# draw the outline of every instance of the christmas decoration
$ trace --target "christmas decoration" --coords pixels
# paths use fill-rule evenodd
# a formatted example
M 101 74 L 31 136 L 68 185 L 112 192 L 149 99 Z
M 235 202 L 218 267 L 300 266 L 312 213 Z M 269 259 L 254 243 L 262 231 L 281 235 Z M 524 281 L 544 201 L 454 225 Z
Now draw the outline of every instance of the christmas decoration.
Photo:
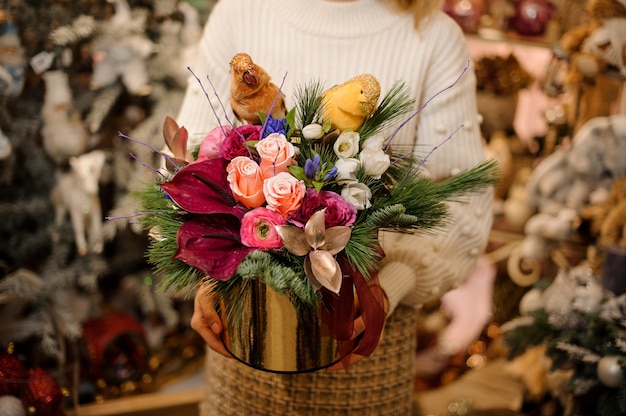
M 40 416 L 59 416 L 64 414 L 60 408 L 63 396 L 60 386 L 50 372 L 42 368 L 29 369 L 28 376 L 28 382 L 20 391 L 20 396 L 29 414 Z
M 555 11 L 555 5 L 549 0 L 517 0 L 515 3 L 515 13 L 512 19 L 512 26 L 515 31 L 522 35 L 531 36 L 538 36 L 543 34 L 546 30 L 547 26 Z
M 27 378 L 27 370 L 23 363 L 13 354 L 6 352 L 0 353 L 0 396 L 7 395 L 16 395 L 19 391 L 20 385 L 19 383 Z
M 616 356 L 607 356 L 601 358 L 598 363 L 597 374 L 600 381 L 605 385 L 612 388 L 617 388 L 622 384 L 624 375 L 623 366 L 621 362 L 621 358 Z
M 163 115 L 172 113 L 179 107 L 187 75 L 186 68 L 175 65 L 174 55 L 193 43 L 194 31 L 202 27 L 197 12 L 183 0 L 169 0 L 155 3 L 131 0 L 115 1 L 128 10 L 115 12 L 113 4 L 104 0 L 81 0 L 81 6 L 62 0 L 41 1 L 10 1 L 0 4 L 0 188 L 4 196 L 0 202 L 0 216 L 5 219 L 0 226 L 0 346 L 14 342 L 21 356 L 0 356 L 0 397 L 16 404 L 22 396 L 30 402 L 15 407 L 13 414 L 53 414 L 41 409 L 46 399 L 56 399 L 56 393 L 41 376 L 30 381 L 27 369 L 46 369 L 57 383 L 75 393 L 77 402 L 82 386 L 89 386 L 89 401 L 101 394 L 96 375 L 70 377 L 79 365 L 78 347 L 83 323 L 100 315 L 123 297 L 124 311 L 137 320 L 160 363 L 151 374 L 150 389 L 176 377 L 176 372 L 187 369 L 188 361 L 202 361 L 200 337 L 188 330 L 190 302 L 169 292 L 157 292 L 154 277 L 146 266 L 144 252 L 148 237 L 130 221 L 119 221 L 112 227 L 102 228 L 103 215 L 129 203 L 128 192 L 145 179 L 133 173 L 140 168 L 129 157 L 129 152 L 146 161 L 144 147 L 111 140 L 119 129 L 144 132 L 158 141 Z M 91 218 L 99 220 L 93 244 L 80 242 L 82 233 L 74 234 L 71 219 L 64 217 L 55 225 L 54 206 L 82 208 L 85 201 L 99 202 L 100 208 L 90 204 Z M 69 158 L 85 159 L 94 150 L 102 162 L 100 173 L 91 172 L 95 191 L 80 198 L 76 181 L 72 187 L 58 179 L 75 173 Z M 128 79 L 122 69 L 109 72 L 116 77 L 102 84 L 100 74 L 94 79 L 96 64 L 110 62 L 129 50 L 137 52 L 128 62 L 141 59 L 140 78 Z M 125 343 L 117 353 L 104 354 L 104 360 L 111 364 L 107 398 L 120 395 L 129 370 L 114 360 L 127 353 Z M 138 281 L 136 296 L 121 295 L 129 278 Z M 150 357 L 143 346 L 137 361 L 144 365 Z M 25 374 L 15 369 L 23 362 Z M 171 343 L 185 338 L 184 346 Z M 17 378 L 19 385 L 5 383 Z M 166 26 L 174 20 L 181 25 Z M 6 409 L 0 403 L 0 415 Z
M 533 372 L 533 366 L 528 364 L 528 354 L 538 354 L 546 359 L 534 359 L 542 368 L 529 386 L 543 385 L 545 389 L 533 391 L 535 398 L 545 395 L 551 395 L 560 401 L 563 407 L 579 414 L 594 414 L 606 416 L 626 413 L 626 384 L 623 377 L 626 360 L 626 295 L 616 295 L 602 287 L 598 278 L 585 263 L 568 270 L 562 270 L 550 285 L 541 290 L 540 281 L 525 297 L 519 305 L 524 307 L 523 315 L 500 326 L 514 367 L 518 361 L 526 363 L 523 373 Z
M 103 378 L 107 383 L 118 385 L 127 380 L 136 380 L 140 378 L 143 370 L 147 369 L 148 350 L 144 330 L 140 323 L 130 315 L 116 311 L 112 311 L 87 321 L 83 325 L 83 334 L 82 341 L 85 347 L 85 351 L 88 355 L 88 362 L 86 368 L 94 378 Z
M 0 416 L 26 416 L 26 410 L 25 410 L 21 400 L 17 397 L 9 395 L 4 396 L 0 396 Z

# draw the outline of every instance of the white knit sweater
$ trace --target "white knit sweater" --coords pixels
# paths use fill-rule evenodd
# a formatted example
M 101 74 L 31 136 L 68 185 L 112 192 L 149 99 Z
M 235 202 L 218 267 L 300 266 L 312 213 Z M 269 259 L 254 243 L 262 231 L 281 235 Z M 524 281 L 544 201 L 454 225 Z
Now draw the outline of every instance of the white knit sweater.
M 289 109 L 293 105 L 294 90 L 314 80 L 322 81 L 329 87 L 362 73 L 371 73 L 380 81 L 382 95 L 398 80 L 405 80 L 416 100 L 416 108 L 454 82 L 470 60 L 461 29 L 446 15 L 438 12 L 419 32 L 414 29 L 412 16 L 395 12 L 375 0 L 332 2 L 321 0 L 220 0 L 209 17 L 195 62 L 185 63 L 204 85 L 204 92 L 196 78 L 192 77 L 177 121 L 190 131 L 191 145 L 196 145 L 206 132 L 219 123 L 224 124 L 235 119 L 229 109 L 226 117 L 223 107 L 228 107 L 229 62 L 236 53 L 246 52 L 272 76 L 272 81 L 283 88 Z M 485 247 L 492 220 L 492 194 L 490 190 L 450 204 L 452 216 L 446 228 L 424 235 L 384 233 L 381 239 L 386 255 L 385 264 L 378 274 L 389 300 L 391 311 L 400 302 L 418 307 L 462 282 Z M 404 127 L 393 143 L 394 149 L 413 148 L 420 155 L 424 156 L 462 125 L 452 139 L 434 151 L 426 164 L 426 172 L 434 178 L 444 178 L 475 165 L 485 157 L 480 139 L 475 97 L 475 78 L 471 67 L 456 85 L 435 98 L 421 113 Z M 214 109 L 207 103 L 213 101 Z

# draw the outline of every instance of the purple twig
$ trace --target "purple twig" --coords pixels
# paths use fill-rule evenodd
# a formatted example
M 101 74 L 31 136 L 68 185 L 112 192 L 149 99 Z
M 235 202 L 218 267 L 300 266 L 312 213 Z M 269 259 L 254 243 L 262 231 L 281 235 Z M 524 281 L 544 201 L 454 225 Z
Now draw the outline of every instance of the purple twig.
M 460 74 L 454 82 L 448 86 L 436 93 L 431 97 L 411 115 L 403 122 L 399 125 L 392 135 L 388 138 L 384 146 L 385 151 L 386 150 L 400 130 L 413 118 L 417 116 L 428 104 L 438 96 L 444 92 L 450 89 L 456 85 L 467 71 L 470 65 L 469 59 L 466 65 Z
M 160 213 L 158 212 L 139 212 L 129 215 L 110 217 L 112 216 L 105 216 L 104 218 L 107 220 L 111 220 L 128 219 L 135 218 L 146 215 L 155 215 Z
M 209 102 L 209 105 L 219 125 L 222 129 L 224 136 L 226 136 L 226 133 L 219 117 L 212 104 L 211 104 L 209 95 L 204 86 L 202 82 L 199 78 L 193 71 L 189 66 L 187 68 L 197 81 L 201 88 L 205 96 Z M 234 125 L 229 119 L 225 107 L 218 94 L 209 76 L 207 74 L 207 80 L 213 91 L 214 95 L 221 107 L 227 122 L 234 130 Z
M 260 137 L 263 137 L 264 132 L 266 128 L 267 122 L 272 113 L 274 109 L 278 99 L 281 95 L 283 86 L 288 73 L 286 71 L 283 77 L 279 88 L 277 93 L 274 98 L 272 103 L 266 116 L 265 121 L 260 132 Z
M 130 154 L 131 158 L 132 158 L 143 166 L 152 171 L 158 174 L 164 178 L 166 178 L 166 176 L 159 170 L 149 165 L 138 158 L 137 158 L 135 154 L 131 152 Z
M 415 174 L 419 168 L 423 166 L 431 155 L 438 149 L 451 139 L 451 138 L 465 125 L 461 124 L 444 140 L 438 145 L 434 146 L 424 158 L 409 172 L 409 176 L 411 176 Z
M 122 137 L 126 139 L 145 146 L 161 156 L 169 162 L 174 166 L 177 164 L 172 160 L 170 156 L 153 146 L 148 143 L 140 141 L 124 134 L 122 132 L 118 132 L 118 136 Z M 155 169 L 147 165 L 140 161 L 143 165 L 154 171 L 156 171 Z M 131 152 L 131 156 L 134 157 L 134 156 Z M 162 175 L 161 171 L 158 173 Z

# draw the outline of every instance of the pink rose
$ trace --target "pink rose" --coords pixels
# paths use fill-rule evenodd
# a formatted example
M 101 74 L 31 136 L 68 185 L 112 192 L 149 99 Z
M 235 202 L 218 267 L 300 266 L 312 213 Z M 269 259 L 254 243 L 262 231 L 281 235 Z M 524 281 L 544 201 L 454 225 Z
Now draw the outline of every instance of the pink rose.
M 259 139 L 262 126 L 258 125 L 244 125 L 237 127 L 228 134 L 223 141 L 219 153 L 219 157 L 222 157 L 228 160 L 231 160 L 238 156 L 250 156 L 249 150 L 246 146 L 247 141 L 254 141 Z
M 205 136 L 200 145 L 198 154 L 197 161 L 209 159 L 215 159 L 219 157 L 219 153 L 222 143 L 228 134 L 232 133 L 232 128 L 229 126 L 218 126 L 212 130 Z
M 276 175 L 265 180 L 263 187 L 263 194 L 264 192 L 268 208 L 278 212 L 285 218 L 295 211 L 299 208 L 305 194 L 306 190 L 305 184 L 290 174 L 285 172 L 281 172 Z
M 276 230 L 276 226 L 284 225 L 286 222 L 282 215 L 276 212 L 263 207 L 259 207 L 248 212 L 243 216 L 241 224 L 241 243 L 246 246 L 255 248 L 266 249 L 277 249 L 283 246 L 282 242 Z
M 256 150 L 261 158 L 260 165 L 265 178 L 271 177 L 281 172 L 289 172 L 288 167 L 294 164 L 295 147 L 289 142 L 283 134 L 279 133 L 272 133 L 265 138 L 259 141 L 256 146 Z
M 248 208 L 254 208 L 259 207 L 264 204 L 265 200 L 263 193 L 263 179 L 259 165 L 253 160 L 248 157 L 240 156 L 231 160 L 226 169 L 228 174 L 227 179 L 234 197 Z
M 324 219 L 326 227 L 339 226 L 352 226 L 356 219 L 357 213 L 357 209 L 335 192 L 323 190 L 319 192 L 313 188 L 308 188 L 300 208 L 296 211 L 290 219 L 290 222 L 302 228 L 313 214 L 321 209 L 326 208 Z

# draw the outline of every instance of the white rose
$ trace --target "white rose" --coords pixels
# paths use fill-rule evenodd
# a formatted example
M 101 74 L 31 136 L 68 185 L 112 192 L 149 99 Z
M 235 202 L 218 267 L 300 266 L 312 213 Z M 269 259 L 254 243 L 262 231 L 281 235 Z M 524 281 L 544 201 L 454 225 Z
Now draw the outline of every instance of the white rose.
M 323 135 L 324 134 L 323 127 L 318 124 L 314 123 L 306 126 L 302 129 L 302 135 L 305 139 L 312 140 L 320 139 Z
M 333 149 L 336 155 L 340 158 L 352 158 L 358 153 L 359 149 L 359 143 L 360 137 L 357 132 L 346 132 L 340 134 L 333 145 Z
M 335 166 L 338 171 L 335 180 L 340 184 L 345 184 L 353 182 L 357 182 L 356 172 L 360 165 L 359 159 L 352 158 L 348 158 L 344 159 L 340 158 L 335 162 Z
M 380 178 L 381 175 L 387 170 L 390 165 L 390 156 L 380 149 L 377 150 L 368 148 L 369 149 L 364 149 L 359 153 L 360 160 L 364 167 L 366 175 L 376 178 Z
M 372 206 L 370 200 L 372 196 L 371 191 L 365 184 L 361 183 L 349 183 L 342 189 L 341 196 L 348 202 L 354 206 L 358 210 L 363 210 Z

